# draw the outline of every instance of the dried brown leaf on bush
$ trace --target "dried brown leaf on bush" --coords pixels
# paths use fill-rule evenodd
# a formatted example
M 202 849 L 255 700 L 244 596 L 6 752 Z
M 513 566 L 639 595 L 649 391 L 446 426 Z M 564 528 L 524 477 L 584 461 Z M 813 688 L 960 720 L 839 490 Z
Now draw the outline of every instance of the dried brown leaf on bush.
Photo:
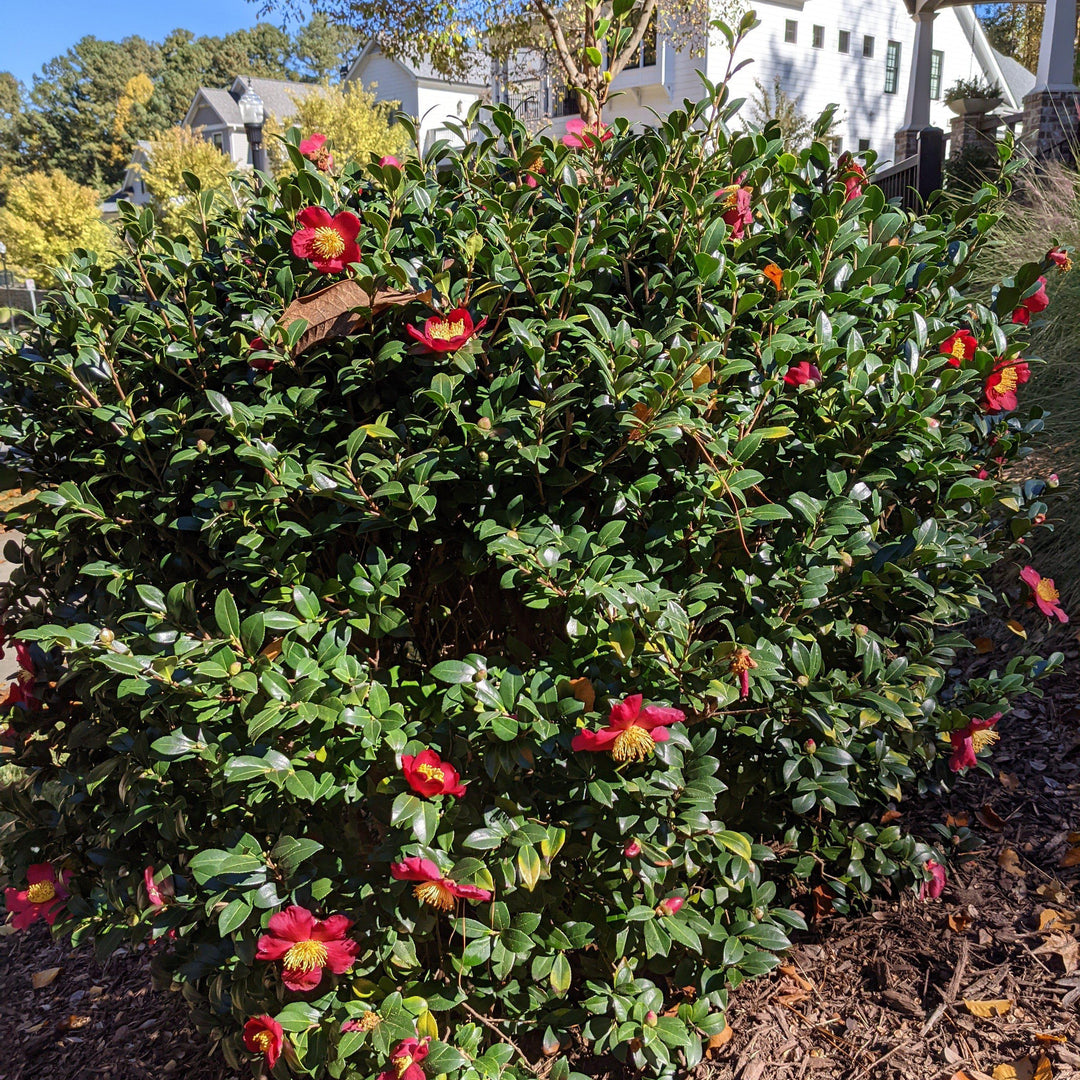
M 341 339 L 358 331 L 370 316 L 394 306 L 401 306 L 416 301 L 430 303 L 432 293 L 383 289 L 378 289 L 373 297 L 353 280 L 342 280 L 316 292 L 298 298 L 288 305 L 279 322 L 279 327 L 286 328 L 301 318 L 306 321 L 307 327 L 291 352 L 295 358 L 325 340 Z

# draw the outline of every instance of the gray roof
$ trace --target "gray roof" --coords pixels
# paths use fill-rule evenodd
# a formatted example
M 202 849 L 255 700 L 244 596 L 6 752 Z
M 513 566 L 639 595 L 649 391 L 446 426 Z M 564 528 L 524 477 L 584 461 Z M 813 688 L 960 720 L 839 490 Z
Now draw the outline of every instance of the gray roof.
M 1033 90 L 1036 84 L 1036 76 L 1016 60 L 994 49 L 995 58 L 999 66 L 1014 100 L 1021 102 L 1026 95 Z
M 415 59 L 400 55 L 394 57 L 395 62 L 404 67 L 418 79 L 453 85 L 464 85 L 488 88 L 492 81 L 492 61 L 490 56 L 481 50 L 477 49 L 470 53 L 465 71 L 460 76 L 449 78 L 434 67 L 428 59 Z M 360 52 L 356 60 L 350 65 L 345 77 L 348 81 L 356 78 L 356 73 L 370 55 L 381 52 L 377 42 L 371 39 Z
M 296 110 L 295 100 L 306 96 L 317 88 L 316 84 L 258 78 L 250 78 L 251 86 L 263 101 L 266 113 L 282 121 L 292 117 Z M 230 90 L 200 87 L 198 92 L 203 97 L 228 125 L 238 127 L 242 125 L 238 101 L 248 83 L 247 77 L 237 77 Z

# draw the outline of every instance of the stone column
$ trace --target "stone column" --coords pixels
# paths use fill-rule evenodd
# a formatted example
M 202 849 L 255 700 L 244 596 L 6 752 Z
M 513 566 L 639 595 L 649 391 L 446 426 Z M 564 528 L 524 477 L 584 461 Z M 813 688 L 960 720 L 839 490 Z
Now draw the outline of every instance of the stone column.
M 1046 0 L 1036 86 L 1024 99 L 1024 141 L 1037 159 L 1070 152 L 1070 144 L 1076 142 L 1078 126 L 1077 104 L 1080 100 L 1080 92 L 1074 82 L 1075 40 L 1077 21 L 1077 0 Z
M 913 15 L 916 26 L 905 116 L 902 128 L 896 133 L 895 154 L 898 161 L 917 152 L 919 132 L 930 126 L 931 91 L 931 76 L 933 45 L 933 22 L 937 16 L 937 11 L 923 8 Z

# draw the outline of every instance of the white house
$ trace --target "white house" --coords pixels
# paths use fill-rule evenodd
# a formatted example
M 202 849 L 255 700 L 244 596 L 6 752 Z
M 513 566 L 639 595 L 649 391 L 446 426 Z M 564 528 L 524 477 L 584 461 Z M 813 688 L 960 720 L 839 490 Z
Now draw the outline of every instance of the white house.
M 199 87 L 181 124 L 194 130 L 228 156 L 239 166 L 251 165 L 251 152 L 239 108 L 239 100 L 250 85 L 262 100 L 266 115 L 274 117 L 285 126 L 287 121 L 295 115 L 297 102 L 318 88 L 313 84 L 271 79 L 242 77 L 238 76 L 228 90 Z
M 771 92 L 777 81 L 804 114 L 814 118 L 831 104 L 839 105 L 833 143 L 836 150 L 875 149 L 883 161 L 893 161 L 896 131 L 907 126 L 925 127 L 927 119 L 912 118 L 909 100 L 917 33 L 921 35 L 921 59 L 928 61 L 929 123 L 948 131 L 952 115 L 943 102 L 945 90 L 958 79 L 982 79 L 999 85 L 1003 92 L 1002 114 L 1016 114 L 1023 108 L 1022 98 L 1035 87 L 1035 75 L 993 50 L 971 6 L 945 6 L 957 0 L 747 0 L 746 6 L 756 11 L 761 25 L 748 36 L 737 59 L 753 61 L 735 75 L 730 85 L 735 98 L 756 98 L 758 82 Z M 401 100 L 403 111 L 421 116 L 423 136 L 429 144 L 444 115 L 462 116 L 471 102 L 483 96 L 515 106 L 523 119 L 548 119 L 557 131 L 578 110 L 553 66 L 546 77 L 500 79 L 485 59 L 478 59 L 473 82 L 452 84 L 431 70 L 393 63 L 370 44 L 346 76 L 377 83 L 377 98 Z M 702 55 L 677 47 L 660 32 L 642 44 L 636 61 L 616 78 L 604 116 L 646 124 L 702 94 L 701 72 L 714 82 L 722 80 L 729 61 L 721 34 L 712 32 Z M 933 7 L 914 18 L 911 11 Z M 916 115 L 925 102 L 915 101 Z
M 479 53 L 471 68 L 460 81 L 452 81 L 437 73 L 430 65 L 390 59 L 380 51 L 376 43 L 370 41 L 344 75 L 345 83 L 360 81 L 366 88 L 374 90 L 377 100 L 400 102 L 400 111 L 419 119 L 418 133 L 421 149 L 425 150 L 437 139 L 457 140 L 446 126 L 447 122 L 462 122 L 472 104 L 483 98 L 489 99 L 492 85 L 492 71 L 489 58 Z

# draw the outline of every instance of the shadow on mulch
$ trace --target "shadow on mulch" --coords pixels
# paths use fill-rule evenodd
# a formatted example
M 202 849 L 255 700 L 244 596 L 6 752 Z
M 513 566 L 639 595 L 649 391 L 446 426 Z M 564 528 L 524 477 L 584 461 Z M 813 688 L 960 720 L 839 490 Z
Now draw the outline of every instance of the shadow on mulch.
M 104 965 L 96 964 L 89 946 L 74 951 L 64 942 L 53 942 L 45 925 L 38 923 L 28 931 L 0 937 L 0 1080 L 160 1080 L 169 1076 L 182 1080 L 236 1080 L 218 1057 L 209 1059 L 206 1041 L 190 1026 L 188 1009 L 179 994 L 152 990 L 147 956 L 144 952 L 117 954 Z M 46 978 L 52 968 L 60 969 L 51 982 L 35 990 L 32 977 Z
M 1044 701 L 1028 700 L 1001 721 L 992 774 L 964 777 L 939 802 L 901 803 L 902 825 L 929 839 L 936 823 L 966 821 L 983 845 L 964 861 L 955 861 L 941 901 L 920 904 L 909 892 L 895 901 L 879 900 L 864 917 L 827 919 L 803 937 L 774 974 L 742 985 L 732 996 L 728 1019 L 733 1034 L 696 1072 L 696 1080 L 993 1080 L 1067 1080 L 1080 1077 L 1080 866 L 1060 866 L 1080 827 L 1080 665 L 1075 640 L 1069 639 L 1067 672 L 1046 681 Z M 172 1075 L 185 1080 L 236 1080 L 191 1027 L 181 995 L 151 990 L 146 953 L 120 955 L 99 967 L 87 947 L 73 952 L 40 927 L 0 939 L 0 1080 L 155 1080 Z M 972 660 L 972 674 L 984 675 L 1007 660 L 1008 643 L 1000 643 L 993 653 Z M 982 1018 L 972 1015 L 964 1000 L 1007 1002 L 1004 1015 Z M 609 1059 L 582 1070 L 614 1080 L 631 1075 Z M 54 966 L 61 970 L 48 986 L 33 990 L 31 976 Z

